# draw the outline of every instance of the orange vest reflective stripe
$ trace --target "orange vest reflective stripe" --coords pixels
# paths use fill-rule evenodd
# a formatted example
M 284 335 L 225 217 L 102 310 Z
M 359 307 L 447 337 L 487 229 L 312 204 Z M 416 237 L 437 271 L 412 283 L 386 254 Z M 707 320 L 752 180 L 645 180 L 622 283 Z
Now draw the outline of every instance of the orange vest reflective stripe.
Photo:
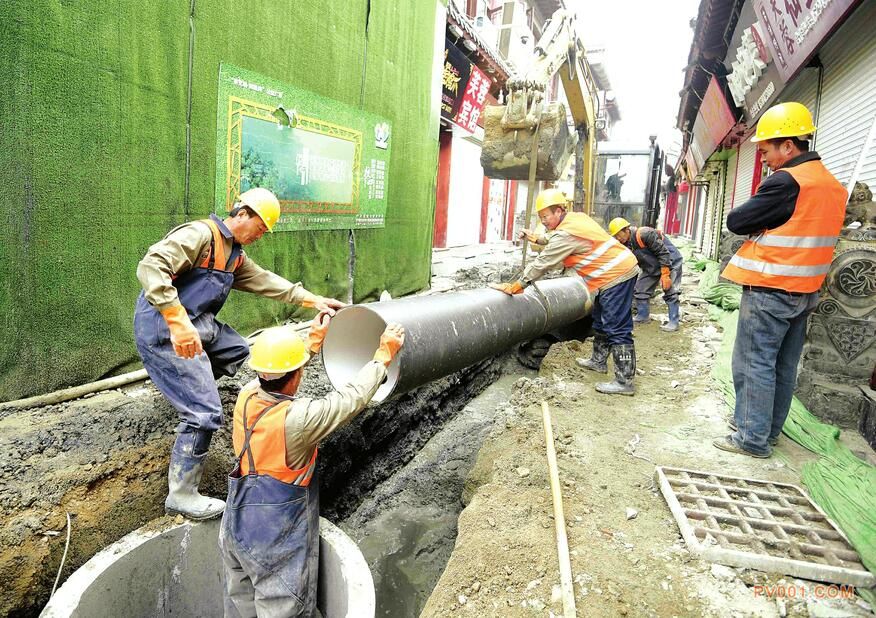
M 571 212 L 566 214 L 563 220 L 556 229 L 570 234 L 593 244 L 593 248 L 588 254 L 573 254 L 564 259 L 563 263 L 566 268 L 574 268 L 584 280 L 589 291 L 593 292 L 628 272 L 637 266 L 637 260 L 632 252 L 611 236 L 586 214 Z
M 723 277 L 742 285 L 769 287 L 797 293 L 811 293 L 819 290 L 830 268 L 837 238 L 843 224 L 847 194 L 845 189 L 830 173 L 820 161 L 813 160 L 782 170 L 792 176 L 800 188 L 793 215 L 786 223 L 747 240 L 731 259 L 722 273 Z
M 213 268 L 217 270 L 226 270 L 226 266 L 227 258 L 225 254 L 224 243 L 224 238 L 217 224 L 212 219 L 206 219 L 201 221 L 209 226 L 212 233 L 211 249 L 198 267 L 209 268 L 211 255 L 215 254 L 215 256 Z M 242 250 L 234 262 L 235 263 L 228 265 L 227 272 L 234 272 L 244 259 Z
M 267 475 L 281 481 L 307 487 L 315 471 L 318 449 L 315 448 L 307 465 L 302 468 L 293 470 L 287 467 L 286 460 L 285 417 L 291 401 L 270 402 L 257 397 L 257 386 L 241 392 L 234 409 L 233 428 L 233 442 L 234 450 L 240 462 L 240 475 L 253 474 Z

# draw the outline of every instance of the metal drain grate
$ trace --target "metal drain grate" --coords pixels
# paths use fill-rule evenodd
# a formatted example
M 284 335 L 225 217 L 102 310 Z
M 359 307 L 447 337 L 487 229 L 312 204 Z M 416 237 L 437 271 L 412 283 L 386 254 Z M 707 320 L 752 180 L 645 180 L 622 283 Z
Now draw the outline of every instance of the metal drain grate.
M 860 556 L 836 527 L 798 486 L 668 467 L 656 467 L 656 474 L 661 490 L 680 528 L 683 538 L 694 553 L 711 562 L 781 573 L 813 580 L 853 585 L 866 588 L 876 585 L 876 577 L 863 566 Z

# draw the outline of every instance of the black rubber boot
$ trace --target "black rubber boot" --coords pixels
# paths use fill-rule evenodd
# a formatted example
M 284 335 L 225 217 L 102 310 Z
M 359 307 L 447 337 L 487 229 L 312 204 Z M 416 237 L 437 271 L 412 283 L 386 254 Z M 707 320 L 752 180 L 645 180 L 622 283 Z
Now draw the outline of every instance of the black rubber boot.
M 601 393 L 610 394 L 634 395 L 633 379 L 636 372 L 636 358 L 635 349 L 633 344 L 624 344 L 611 346 L 611 351 L 614 363 L 615 371 L 615 381 L 606 383 L 600 383 L 596 385 L 596 390 Z
M 593 339 L 593 350 L 590 359 L 577 358 L 576 363 L 581 367 L 595 372 L 604 373 L 608 373 L 607 363 L 610 347 L 608 344 L 606 335 L 602 333 L 596 332 Z
M 179 514 L 194 520 L 205 520 L 221 516 L 225 506 L 224 501 L 201 495 L 197 490 L 204 471 L 204 465 L 212 435 L 211 431 L 191 430 L 178 434 L 172 450 L 168 474 L 169 492 L 165 502 L 165 510 L 168 515 Z

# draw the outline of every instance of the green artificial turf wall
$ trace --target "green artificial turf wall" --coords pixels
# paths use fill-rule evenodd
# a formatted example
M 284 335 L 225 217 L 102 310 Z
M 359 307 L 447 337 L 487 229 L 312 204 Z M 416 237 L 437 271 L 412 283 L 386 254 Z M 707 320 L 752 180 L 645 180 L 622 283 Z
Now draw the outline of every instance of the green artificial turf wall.
M 207 216 L 213 210 L 216 172 L 217 90 L 220 63 L 227 62 L 385 117 L 393 124 L 386 223 L 383 229 L 289 232 L 267 235 L 247 251 L 258 263 L 321 294 L 360 301 L 373 299 L 385 288 L 395 296 L 425 288 L 429 280 L 437 153 L 437 120 L 432 95 L 435 0 L 390 0 L 198 1 L 194 3 L 189 191 L 186 195 L 186 151 L 191 6 L 188 2 L 77 0 L 5 0 L 0 17 L 0 79 L 6 92 L 0 99 L 0 198 L 2 205 L 0 251 L 0 402 L 93 380 L 134 367 L 138 360 L 132 334 L 133 309 L 139 287 L 134 270 L 147 248 L 178 223 Z M 244 334 L 290 317 L 296 308 L 234 291 L 220 318 Z

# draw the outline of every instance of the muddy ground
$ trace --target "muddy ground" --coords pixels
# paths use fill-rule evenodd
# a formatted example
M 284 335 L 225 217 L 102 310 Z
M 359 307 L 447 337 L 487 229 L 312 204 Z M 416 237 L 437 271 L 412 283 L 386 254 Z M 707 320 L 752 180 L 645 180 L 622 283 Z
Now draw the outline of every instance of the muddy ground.
M 48 598 L 64 551 L 67 511 L 72 519 L 71 543 L 59 583 L 100 549 L 163 514 L 167 464 L 177 422 L 174 410 L 148 381 L 69 402 L 23 410 L 0 407 L 0 569 L 7 584 L 0 600 L 0 616 L 36 616 Z M 508 358 L 489 359 L 379 406 L 371 407 L 320 446 L 321 507 L 323 516 L 337 522 L 349 516 L 372 491 L 415 456 L 434 434 L 469 402 L 508 369 Z M 236 376 L 218 381 L 227 423 L 214 437 L 201 489 L 206 494 L 224 499 L 226 492 L 226 475 L 234 463 L 229 428 L 234 402 L 241 386 L 254 377 L 245 368 Z M 452 274 L 433 281 L 434 289 L 473 288 L 509 276 L 510 262 L 500 255 L 496 264 L 472 266 L 470 257 L 454 258 Z M 318 359 L 309 366 L 301 393 L 319 397 L 330 387 Z M 442 502 L 444 494 L 457 496 L 470 462 L 446 490 L 438 491 L 431 485 L 435 505 Z M 459 505 L 448 512 L 454 531 L 445 536 L 438 573 L 451 549 Z M 436 573 L 422 594 L 427 595 L 437 577 Z M 466 456 L 473 458 L 477 445 L 472 443 Z M 367 510 L 376 518 L 380 508 Z
M 755 593 L 752 585 L 803 582 L 771 574 L 712 565 L 693 557 L 686 549 L 672 515 L 653 480 L 655 465 L 674 466 L 800 484 L 799 467 L 813 455 L 783 435 L 772 459 L 760 460 L 716 450 L 710 440 L 727 433 L 726 411 L 709 376 L 721 335 L 707 321 L 704 309 L 685 304 L 684 328 L 677 335 L 660 332 L 657 321 L 635 329 L 639 374 L 636 379 L 637 396 L 631 398 L 598 394 L 592 387 L 605 376 L 582 370 L 574 358 L 590 356 L 591 344 L 572 341 L 553 345 L 536 379 L 519 379 L 508 406 L 499 407 L 496 426 L 485 442 L 467 479 L 457 541 L 446 569 L 422 613 L 424 617 L 456 615 L 483 616 L 562 615 L 552 502 L 547 470 L 540 401 L 548 401 L 552 412 L 578 616 L 838 616 L 871 615 L 863 601 L 817 601 L 814 597 L 773 599 Z M 858 434 L 846 431 L 843 436 L 853 450 L 872 459 L 873 453 Z M 636 516 L 628 519 L 627 509 L 635 509 Z

